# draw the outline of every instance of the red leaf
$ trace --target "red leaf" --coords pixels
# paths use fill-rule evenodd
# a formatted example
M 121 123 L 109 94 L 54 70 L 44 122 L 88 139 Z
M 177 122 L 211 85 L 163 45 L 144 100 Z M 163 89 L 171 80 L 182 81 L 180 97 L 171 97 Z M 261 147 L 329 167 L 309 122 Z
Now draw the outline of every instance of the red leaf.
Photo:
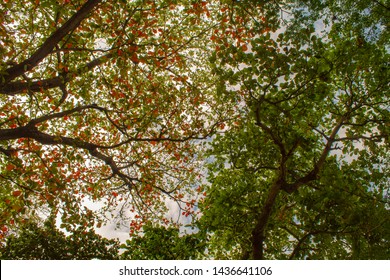
M 6 166 L 6 170 L 9 171 L 13 171 L 11 170 L 15 169 L 15 166 L 13 164 L 9 164 Z
M 139 61 L 138 57 L 136 53 L 133 53 L 132 58 L 131 56 L 131 60 L 135 63 L 138 63 Z
M 14 191 L 12 194 L 15 198 L 16 197 L 20 196 L 22 192 L 19 190 Z

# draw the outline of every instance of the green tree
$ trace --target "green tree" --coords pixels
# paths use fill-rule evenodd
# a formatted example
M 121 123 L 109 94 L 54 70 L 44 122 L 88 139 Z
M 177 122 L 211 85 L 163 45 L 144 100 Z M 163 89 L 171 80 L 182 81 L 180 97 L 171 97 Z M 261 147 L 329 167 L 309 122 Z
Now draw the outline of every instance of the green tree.
M 171 227 L 167 228 L 163 226 L 147 224 L 143 226 L 143 235 L 134 237 L 126 241 L 126 244 L 122 244 L 120 248 L 125 250 L 121 255 L 121 259 L 155 260 L 181 260 L 196 259 L 201 257 L 205 249 L 205 243 L 203 243 L 197 234 L 180 234 L 179 228 Z
M 37 222 L 33 221 L 25 223 L 16 234 L 11 234 L 7 236 L 6 241 L 0 249 L 0 259 L 27 260 L 73 260 L 104 259 L 104 260 L 113 259 L 118 259 L 119 255 L 119 241 L 106 239 L 95 233 L 93 229 L 80 226 L 67 235 L 57 229 L 55 223 L 54 219 L 48 219 L 42 226 Z
M 208 236 L 210 255 L 217 258 L 272 259 L 348 259 L 388 259 L 390 236 L 389 203 L 389 97 L 389 59 L 386 29 L 378 29 L 376 38 L 368 36 L 368 27 L 376 28 L 387 22 L 388 8 L 382 7 L 380 16 L 377 12 L 380 6 L 376 1 L 356 1 L 348 1 L 348 5 L 357 5 L 350 12 L 339 7 L 340 2 L 327 6 L 328 1 L 306 1 L 311 5 L 290 7 L 290 20 L 285 19 L 278 32 L 273 34 L 259 30 L 248 46 L 248 51 L 232 47 L 218 53 L 214 61 L 215 71 L 226 85 L 218 91 L 225 99 L 237 102 L 236 112 L 240 118 L 230 124 L 228 129 L 213 140 L 208 152 L 211 162 L 209 166 L 209 183 L 204 186 L 206 195 L 201 205 L 203 214 L 198 226 Z M 336 17 L 341 21 L 332 25 L 322 34 L 313 26 L 316 21 Z M 374 14 L 384 20 L 360 22 L 359 13 Z M 313 3 L 324 3 L 321 8 Z

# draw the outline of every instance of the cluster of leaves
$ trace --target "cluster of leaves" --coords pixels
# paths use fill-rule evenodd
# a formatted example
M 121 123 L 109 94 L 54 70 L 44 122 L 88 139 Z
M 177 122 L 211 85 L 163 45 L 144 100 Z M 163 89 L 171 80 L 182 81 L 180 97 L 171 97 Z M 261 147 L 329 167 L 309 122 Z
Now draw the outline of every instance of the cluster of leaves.
M 93 229 L 81 226 L 72 231 L 65 234 L 57 229 L 53 218 L 47 220 L 42 224 L 35 221 L 30 221 L 22 226 L 17 233 L 11 233 L 6 231 L 7 238 L 0 248 L 0 259 L 27 260 L 75 260 L 102 259 L 107 260 L 124 259 L 147 260 L 174 260 L 197 259 L 201 255 L 205 248 L 205 243 L 202 243 L 199 234 L 180 234 L 178 228 L 147 224 L 143 226 L 143 235 L 132 238 L 120 245 L 118 241 L 104 238 L 95 233 Z
M 33 260 L 77 260 L 100 259 L 108 260 L 111 259 L 118 259 L 119 245 L 118 241 L 106 239 L 95 233 L 94 229 L 83 227 L 79 227 L 67 235 L 57 229 L 55 223 L 55 219 L 49 219 L 42 225 L 35 221 L 30 221 L 26 223 L 18 230 L 17 234 L 9 233 L 5 243 L 0 248 L 0 259 L 20 260 L 24 259 Z
M 162 226 L 148 224 L 143 227 L 143 235 L 135 237 L 126 241 L 126 243 L 121 245 L 121 249 L 125 250 L 121 254 L 121 259 L 150 260 L 187 260 L 200 258 L 205 249 L 205 243 L 201 241 L 198 234 L 185 234 L 181 235 L 178 228 L 172 227 L 167 228 Z

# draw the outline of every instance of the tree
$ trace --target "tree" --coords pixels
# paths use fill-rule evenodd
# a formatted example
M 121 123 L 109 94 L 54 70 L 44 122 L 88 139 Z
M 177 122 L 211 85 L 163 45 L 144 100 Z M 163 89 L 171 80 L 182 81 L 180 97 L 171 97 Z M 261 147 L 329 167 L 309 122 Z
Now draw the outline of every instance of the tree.
M 119 242 L 114 240 L 109 240 L 100 236 L 91 228 L 80 227 L 67 235 L 57 229 L 55 223 L 55 218 L 46 220 L 42 226 L 38 222 L 30 221 L 22 226 L 17 235 L 11 234 L 7 237 L 6 243 L 0 249 L 0 259 L 29 260 L 56 260 L 107 259 L 118 259 Z
M 123 219 L 138 213 L 134 227 L 139 228 L 144 221 L 152 217 L 165 218 L 166 198 L 175 200 L 184 211 L 191 213 L 193 189 L 191 183 L 197 176 L 197 160 L 194 155 L 197 141 L 209 137 L 229 116 L 229 109 L 214 99 L 215 77 L 209 74 L 210 64 L 207 57 L 217 44 L 211 37 L 228 13 L 227 9 L 220 12 L 220 5 L 205 2 L 177 1 L 118 1 L 82 0 L 62 1 L 43 0 L 39 1 L 2 1 L 1 6 L 0 32 L 2 33 L 0 51 L 3 59 L 0 66 L 0 152 L 1 208 L 3 212 L 0 223 L 8 226 L 47 208 L 58 207 L 65 224 L 71 224 L 82 217 L 90 224 L 97 216 L 83 206 L 86 200 L 103 201 L 110 210 L 118 206 Z
M 212 161 L 209 165 L 209 183 L 204 186 L 207 195 L 202 203 L 202 216 L 198 223 L 210 243 L 209 251 L 214 258 L 275 259 L 348 259 L 388 259 L 390 255 L 388 248 L 390 229 L 388 196 L 389 152 L 389 59 L 386 30 L 374 25 L 389 21 L 383 15 L 388 13 L 388 9 L 376 1 L 357 1 L 367 9 L 363 11 L 359 5 L 349 12 L 336 5 L 346 3 L 318 6 L 319 1 L 302 1 L 309 5 L 291 7 L 291 20 L 285 20 L 284 30 L 272 35 L 268 32 L 254 37 L 245 52 L 233 47 L 220 55 L 224 60 L 214 60 L 215 71 L 227 85 L 219 93 L 229 100 L 236 100 L 240 105 L 237 109 L 240 118 L 212 141 L 208 154 Z M 338 24 L 333 23 L 323 37 L 314 27 L 313 23 L 319 20 L 330 22 L 329 18 L 338 18 Z M 361 22 L 355 16 L 360 13 L 371 13 L 383 20 Z M 375 37 L 371 36 L 368 27 L 376 30 Z
M 163 226 L 147 224 L 143 226 L 143 236 L 136 236 L 133 238 L 126 241 L 126 244 L 122 244 L 121 249 L 125 250 L 121 255 L 121 259 L 152 260 L 181 260 L 196 259 L 203 254 L 206 244 L 202 242 L 197 233 L 181 235 L 178 228 L 172 227 L 167 228 Z

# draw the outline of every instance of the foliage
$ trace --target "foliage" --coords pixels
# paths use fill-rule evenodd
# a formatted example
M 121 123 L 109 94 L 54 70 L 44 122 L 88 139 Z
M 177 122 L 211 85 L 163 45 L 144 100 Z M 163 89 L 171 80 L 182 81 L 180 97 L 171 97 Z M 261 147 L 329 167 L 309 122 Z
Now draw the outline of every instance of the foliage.
M 197 234 L 185 234 L 181 235 L 178 228 L 171 227 L 167 228 L 162 226 L 148 224 L 143 226 L 143 235 L 135 237 L 126 241 L 126 244 L 122 244 L 120 248 L 125 250 L 121 255 L 121 259 L 153 260 L 182 260 L 195 259 L 199 258 L 204 250 L 205 244 L 201 242 L 201 240 Z
M 167 211 L 166 199 L 176 200 L 183 211 L 190 213 L 192 206 L 186 206 L 192 199 L 191 182 L 196 178 L 198 162 L 194 154 L 198 141 L 206 138 L 218 129 L 228 114 L 229 108 L 212 98 L 216 80 L 210 73 L 208 54 L 218 44 L 210 38 L 216 28 L 225 21 L 227 10 L 221 11 L 219 5 L 188 1 L 123 1 L 77 0 L 67 1 L 3 1 L 0 5 L 1 54 L 0 75 L 0 178 L 2 186 L 0 193 L 2 214 L 0 224 L 9 226 L 47 208 L 60 207 L 64 224 L 70 225 L 83 217 L 90 225 L 99 217 L 82 207 L 91 200 L 106 204 L 102 212 L 119 208 L 123 224 L 129 225 L 127 218 L 137 216 L 132 225 L 133 229 L 139 229 L 144 221 L 154 218 L 164 219 Z
M 117 259 L 118 255 L 119 245 L 118 241 L 106 239 L 97 234 L 91 228 L 79 227 L 67 235 L 57 229 L 55 225 L 54 219 L 49 219 L 41 226 L 37 222 L 31 221 L 23 225 L 16 235 L 11 234 L 7 237 L 6 242 L 0 249 L 0 255 L 1 259 L 28 260 L 66 260 L 111 259 Z
M 201 205 L 203 215 L 198 222 L 200 229 L 207 234 L 210 241 L 210 255 L 215 258 L 274 259 L 302 259 L 306 258 L 325 259 L 389 259 L 389 244 L 389 160 L 389 58 L 387 42 L 360 37 L 370 22 L 356 25 L 355 9 L 349 13 L 343 10 L 343 24 L 334 24 L 321 34 L 313 25 L 317 20 L 326 18 L 326 13 L 317 7 L 313 12 L 297 7 L 293 19 L 284 21 L 284 30 L 275 34 L 266 33 L 252 38 L 247 52 L 241 53 L 234 49 L 226 50 L 222 57 L 233 58 L 215 62 L 215 73 L 231 73 L 228 77 L 220 74 L 221 81 L 227 81 L 229 85 L 219 92 L 228 99 L 238 99 L 241 118 L 231 125 L 230 129 L 216 137 L 210 145 L 208 155 L 213 161 L 208 165 L 209 183 L 204 186 L 207 195 Z M 341 13 L 337 8 L 327 6 L 324 11 L 334 15 Z M 388 36 L 387 30 L 383 30 L 378 39 Z M 340 26 L 349 27 L 341 32 Z M 306 18 L 302 25 L 299 20 Z
M 127 250 L 123 257 L 144 259 L 163 258 L 175 259 L 208 257 L 222 259 L 304 259 L 389 258 L 389 234 L 389 113 L 389 7 L 382 1 L 316 1 L 308 0 L 274 1 L 231 1 L 149 0 L 126 1 L 79 0 L 30 0 L 26 1 L 3 1 L 0 5 L 0 150 L 0 208 L 2 212 L 0 224 L 3 229 L 16 228 L 30 217 L 54 212 L 61 215 L 63 227 L 72 232 L 80 225 L 86 227 L 99 226 L 109 218 L 87 208 L 91 201 L 103 206 L 101 212 L 119 216 L 120 223 L 129 227 L 132 237 L 123 248 Z M 181 237 L 176 228 L 157 226 L 170 224 L 169 207 L 177 206 L 180 216 L 194 221 L 200 233 Z M 184 249 L 189 242 L 197 248 Z

